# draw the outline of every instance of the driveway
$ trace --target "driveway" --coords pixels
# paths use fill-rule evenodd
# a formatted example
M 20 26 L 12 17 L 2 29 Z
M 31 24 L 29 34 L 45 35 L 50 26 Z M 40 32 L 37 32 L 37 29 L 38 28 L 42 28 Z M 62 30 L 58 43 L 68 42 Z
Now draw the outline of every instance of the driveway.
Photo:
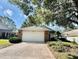
M 38 43 L 27 43 L 23 42 L 23 43 L 16 44 L 12 46 L 2 49 L 0 49 L 0 59 L 55 59 L 51 52 L 50 51 L 46 44 Z

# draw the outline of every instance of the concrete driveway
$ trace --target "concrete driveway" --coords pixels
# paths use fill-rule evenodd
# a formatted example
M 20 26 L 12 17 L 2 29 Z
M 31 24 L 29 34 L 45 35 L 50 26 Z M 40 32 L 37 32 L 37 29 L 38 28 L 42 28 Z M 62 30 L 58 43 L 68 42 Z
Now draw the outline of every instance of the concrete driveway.
M 51 52 L 50 51 L 46 44 L 36 43 L 23 43 L 25 42 L 17 44 L 16 44 L 12 46 L 2 49 L 0 49 L 0 59 L 55 59 Z

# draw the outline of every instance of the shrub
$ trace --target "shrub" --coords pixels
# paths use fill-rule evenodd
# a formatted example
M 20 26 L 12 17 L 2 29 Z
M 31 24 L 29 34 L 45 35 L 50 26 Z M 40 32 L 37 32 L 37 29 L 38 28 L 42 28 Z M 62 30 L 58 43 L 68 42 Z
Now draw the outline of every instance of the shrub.
M 55 51 L 62 52 L 69 52 L 72 44 L 68 42 L 56 41 L 52 41 L 54 42 L 50 42 L 49 44 L 50 48 L 51 46 L 53 50 L 54 48 Z
M 56 43 L 56 41 L 54 44 L 54 42 L 50 42 L 49 45 L 50 46 L 54 45 L 55 47 Z
M 10 43 L 20 43 L 22 40 L 17 37 L 11 37 L 9 40 Z
M 57 38 L 53 37 L 49 40 L 52 41 L 57 41 Z
M 59 40 L 66 42 L 71 42 L 69 41 L 65 38 L 59 38 Z

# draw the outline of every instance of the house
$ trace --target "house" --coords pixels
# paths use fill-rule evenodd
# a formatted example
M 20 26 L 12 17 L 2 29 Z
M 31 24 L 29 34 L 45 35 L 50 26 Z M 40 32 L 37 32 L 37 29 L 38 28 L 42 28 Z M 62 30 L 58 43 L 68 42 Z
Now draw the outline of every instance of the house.
M 8 38 L 11 34 L 12 30 L 7 28 L 7 26 L 1 23 L 0 24 L 0 38 Z
M 31 26 L 33 27 L 29 27 L 21 28 L 19 31 L 19 37 L 22 38 L 22 41 L 31 42 L 45 42 L 49 40 L 49 31 L 51 30 L 45 27 L 41 27 Z
M 0 16 L 0 39 L 4 39 L 9 38 L 9 37 L 14 35 L 13 31 L 16 27 L 16 26 L 12 20 L 6 17 L 4 17 Z
M 74 41 L 78 43 L 78 29 L 73 30 L 69 31 L 63 33 L 64 36 L 66 36 L 67 40 L 72 41 Z

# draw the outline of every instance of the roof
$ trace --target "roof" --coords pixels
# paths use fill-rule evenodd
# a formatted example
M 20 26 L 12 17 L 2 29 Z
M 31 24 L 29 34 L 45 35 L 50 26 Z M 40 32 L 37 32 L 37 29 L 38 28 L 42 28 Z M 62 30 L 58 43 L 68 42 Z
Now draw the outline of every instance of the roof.
M 5 24 L 0 23 L 0 32 L 11 32 L 12 30 L 8 28 Z
M 0 24 L 0 29 L 7 29 L 9 28 L 5 25 L 1 23 Z
M 76 29 L 74 30 L 68 31 L 63 33 L 64 35 L 71 36 L 78 36 L 78 29 Z
M 43 27 L 38 27 L 40 26 L 36 27 L 38 26 L 33 26 L 29 27 L 22 28 L 19 30 L 26 30 L 33 31 L 31 30 L 36 31 L 49 31 L 50 29 Z
M 48 29 L 50 30 L 48 31 L 55 31 L 48 26 L 44 25 L 40 26 Z
M 0 29 L 0 32 L 12 32 L 12 30 L 6 29 Z

